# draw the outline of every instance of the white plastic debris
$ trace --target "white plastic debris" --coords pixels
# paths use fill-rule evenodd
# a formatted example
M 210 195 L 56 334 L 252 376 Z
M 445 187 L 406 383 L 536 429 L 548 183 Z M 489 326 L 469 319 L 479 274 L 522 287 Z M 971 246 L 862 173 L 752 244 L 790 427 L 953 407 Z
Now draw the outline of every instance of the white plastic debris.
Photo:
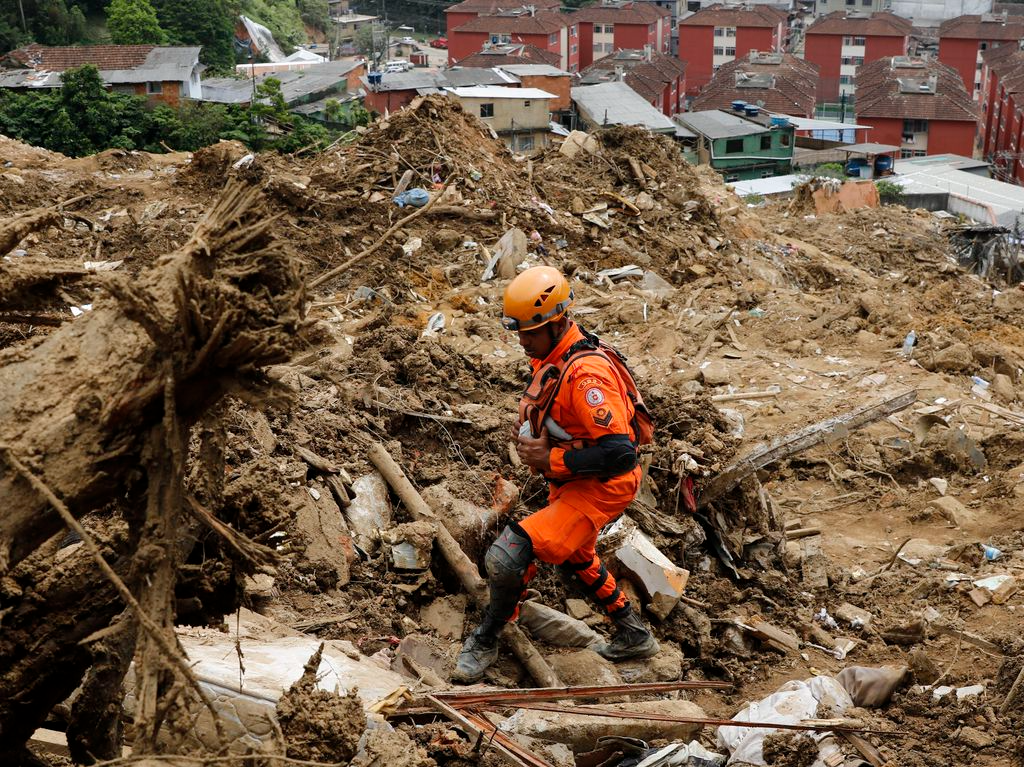
M 92 310 L 93 306 L 90 302 L 90 304 L 83 304 L 79 306 L 71 306 L 70 310 L 73 316 L 76 317 L 83 315 L 84 313 Z
M 446 327 L 446 320 L 445 315 L 441 312 L 436 312 L 430 316 L 427 322 L 426 327 L 422 334 L 423 337 L 432 337 L 436 335 Z
M 248 153 L 235 162 L 232 166 L 233 169 L 237 169 L 246 168 L 250 166 L 255 159 L 255 155 L 251 153 Z

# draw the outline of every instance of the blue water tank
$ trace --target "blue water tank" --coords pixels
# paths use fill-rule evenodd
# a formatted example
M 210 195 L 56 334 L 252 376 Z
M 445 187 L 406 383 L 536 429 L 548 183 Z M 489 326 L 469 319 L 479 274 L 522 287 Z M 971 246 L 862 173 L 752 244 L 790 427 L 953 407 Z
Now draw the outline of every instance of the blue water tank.
M 789 122 L 787 117 L 783 116 L 772 116 L 770 120 L 770 125 L 773 127 L 778 127 L 783 128 L 789 126 Z
M 376 86 L 381 84 L 382 80 L 382 73 L 378 71 L 370 71 L 367 76 L 368 83 L 372 86 Z
M 851 158 L 846 164 L 845 168 L 847 176 L 860 176 L 861 168 L 868 164 L 866 158 Z
M 732 109 L 733 111 L 742 112 L 746 106 L 746 102 L 742 100 L 735 100 L 731 102 Z
M 751 117 L 759 115 L 760 108 L 755 105 L 749 105 L 749 104 L 744 107 L 744 111 L 746 115 Z
M 876 176 L 888 172 L 893 169 L 894 161 L 893 157 L 886 155 L 880 155 L 876 157 L 874 165 Z

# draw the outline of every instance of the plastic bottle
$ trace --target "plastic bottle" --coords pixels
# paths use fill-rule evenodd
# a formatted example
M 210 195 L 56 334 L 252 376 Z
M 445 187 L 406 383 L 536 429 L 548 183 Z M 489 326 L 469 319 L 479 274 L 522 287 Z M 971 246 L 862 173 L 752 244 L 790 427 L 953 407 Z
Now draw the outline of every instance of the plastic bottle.
M 984 390 L 988 389 L 991 383 L 985 379 L 984 379 L 979 376 L 972 376 L 972 382 L 977 386 Z
M 993 561 L 997 560 L 1002 556 L 1002 552 L 998 548 L 985 544 L 980 544 L 986 560 L 989 561 Z
M 902 348 L 902 352 L 903 356 L 910 357 L 917 340 L 916 330 L 911 330 L 905 338 Z

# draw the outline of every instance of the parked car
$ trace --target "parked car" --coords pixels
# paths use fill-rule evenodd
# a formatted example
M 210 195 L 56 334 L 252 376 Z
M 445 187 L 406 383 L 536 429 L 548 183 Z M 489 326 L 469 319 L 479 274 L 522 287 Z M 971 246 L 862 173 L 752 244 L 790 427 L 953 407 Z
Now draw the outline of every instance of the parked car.
M 400 42 L 405 45 L 414 45 L 416 41 L 415 41 L 413 37 L 409 36 L 404 36 L 406 37 L 402 37 Z
M 384 71 L 388 73 L 403 72 L 408 72 L 414 67 L 409 61 L 401 59 L 397 59 L 395 60 L 390 60 L 385 63 Z
M 448 42 L 446 37 L 438 37 L 430 42 L 429 45 L 434 48 L 439 49 L 448 49 Z

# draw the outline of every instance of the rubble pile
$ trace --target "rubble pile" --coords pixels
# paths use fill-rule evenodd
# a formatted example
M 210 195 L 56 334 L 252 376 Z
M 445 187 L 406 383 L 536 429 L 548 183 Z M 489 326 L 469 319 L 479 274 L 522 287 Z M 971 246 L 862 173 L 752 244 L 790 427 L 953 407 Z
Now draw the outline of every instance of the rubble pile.
M 249 329 L 231 323 L 233 303 L 249 318 L 265 306 L 270 333 L 291 355 L 258 353 L 223 400 L 185 398 L 180 412 L 202 400 L 183 450 L 188 532 L 173 579 L 173 613 L 195 676 L 152 741 L 200 755 L 220 747 L 328 763 L 493 764 L 522 748 L 554 765 L 616 763 L 640 755 L 700 764 L 937 763 L 1005 764 L 1018 749 L 1024 691 L 1010 693 L 1020 669 L 1022 535 L 1014 515 L 1024 498 L 1024 290 L 987 282 L 958 263 L 946 224 L 928 213 L 888 207 L 822 214 L 786 203 L 748 208 L 709 171 L 683 164 L 671 140 L 628 127 L 577 135 L 531 159 L 515 156 L 454 102 L 432 95 L 364 129 L 352 141 L 315 156 L 252 155 L 237 142 L 166 156 L 114 152 L 74 161 L 4 140 L 5 252 L 0 271 L 1 372 L 39 355 L 116 310 L 162 339 L 126 286 L 147 284 L 167 254 L 185 246 L 228 182 L 262 190 L 264 232 L 294 257 L 294 317 L 268 280 L 285 276 L 238 262 L 214 278 L 260 297 L 258 306 L 210 291 L 190 349 L 205 365 L 204 341 L 261 352 Z M 498 529 L 544 504 L 545 484 L 518 462 L 510 432 L 527 367 L 515 339 L 498 325 L 503 285 L 520 270 L 542 262 L 565 270 L 577 295 L 574 318 L 625 353 L 658 424 L 639 497 L 599 541 L 599 551 L 652 624 L 663 650 L 651 660 L 610 664 L 590 648 L 610 631 L 607 619 L 548 568 L 541 568 L 518 624 L 541 664 L 525 662 L 518 645 L 487 672 L 488 688 L 532 688 L 546 667 L 563 685 L 609 685 L 612 692 L 467 701 L 447 682 L 462 638 L 480 615 L 472 578 Z M 72 688 L 101 657 L 124 669 L 132 657 L 107 638 L 86 655 L 77 642 L 115 619 L 92 605 L 117 599 L 81 543 L 61 548 L 55 517 L 21 563 L 1 557 L 0 619 L 27 640 L 35 624 Z M 88 509 L 57 484 L 58 495 L 96 536 L 129 582 L 149 473 L 109 488 L 99 472 Z M 110 354 L 93 360 L 81 353 L 107 380 L 151 388 L 140 422 L 154 429 L 169 402 Z M 75 705 L 59 707 L 73 757 L 97 750 Z M 18 443 L 27 470 L 57 483 L 46 443 Z M 68 423 L 108 411 L 100 390 L 68 408 Z M 390 454 L 418 501 L 370 456 L 379 448 Z M 213 710 L 236 713 L 220 736 L 197 690 L 206 690 Z M 624 706 L 619 718 L 594 718 L 572 708 Z M 85 614 L 107 622 L 68 633 L 66 621 Z M 96 600 L 68 608 L 80 582 L 95 590 Z M 147 720 L 135 721 L 129 742 L 144 750 Z M 742 726 L 765 721 L 811 727 L 807 732 Z M 647 694 L 640 684 L 694 684 Z M 644 720 L 647 711 L 700 722 Z M 599 742 L 604 734 L 633 736 L 642 742 Z M 103 461 L 127 442 L 97 447 Z M 3 673 L 28 673 L 29 655 Z M 134 660 L 143 680 L 150 663 L 142 652 Z M 47 503 L 17 483 L 20 498 Z M 0 726 L 0 751 L 15 738 Z M 44 400 L 28 391 L 24 411 Z

